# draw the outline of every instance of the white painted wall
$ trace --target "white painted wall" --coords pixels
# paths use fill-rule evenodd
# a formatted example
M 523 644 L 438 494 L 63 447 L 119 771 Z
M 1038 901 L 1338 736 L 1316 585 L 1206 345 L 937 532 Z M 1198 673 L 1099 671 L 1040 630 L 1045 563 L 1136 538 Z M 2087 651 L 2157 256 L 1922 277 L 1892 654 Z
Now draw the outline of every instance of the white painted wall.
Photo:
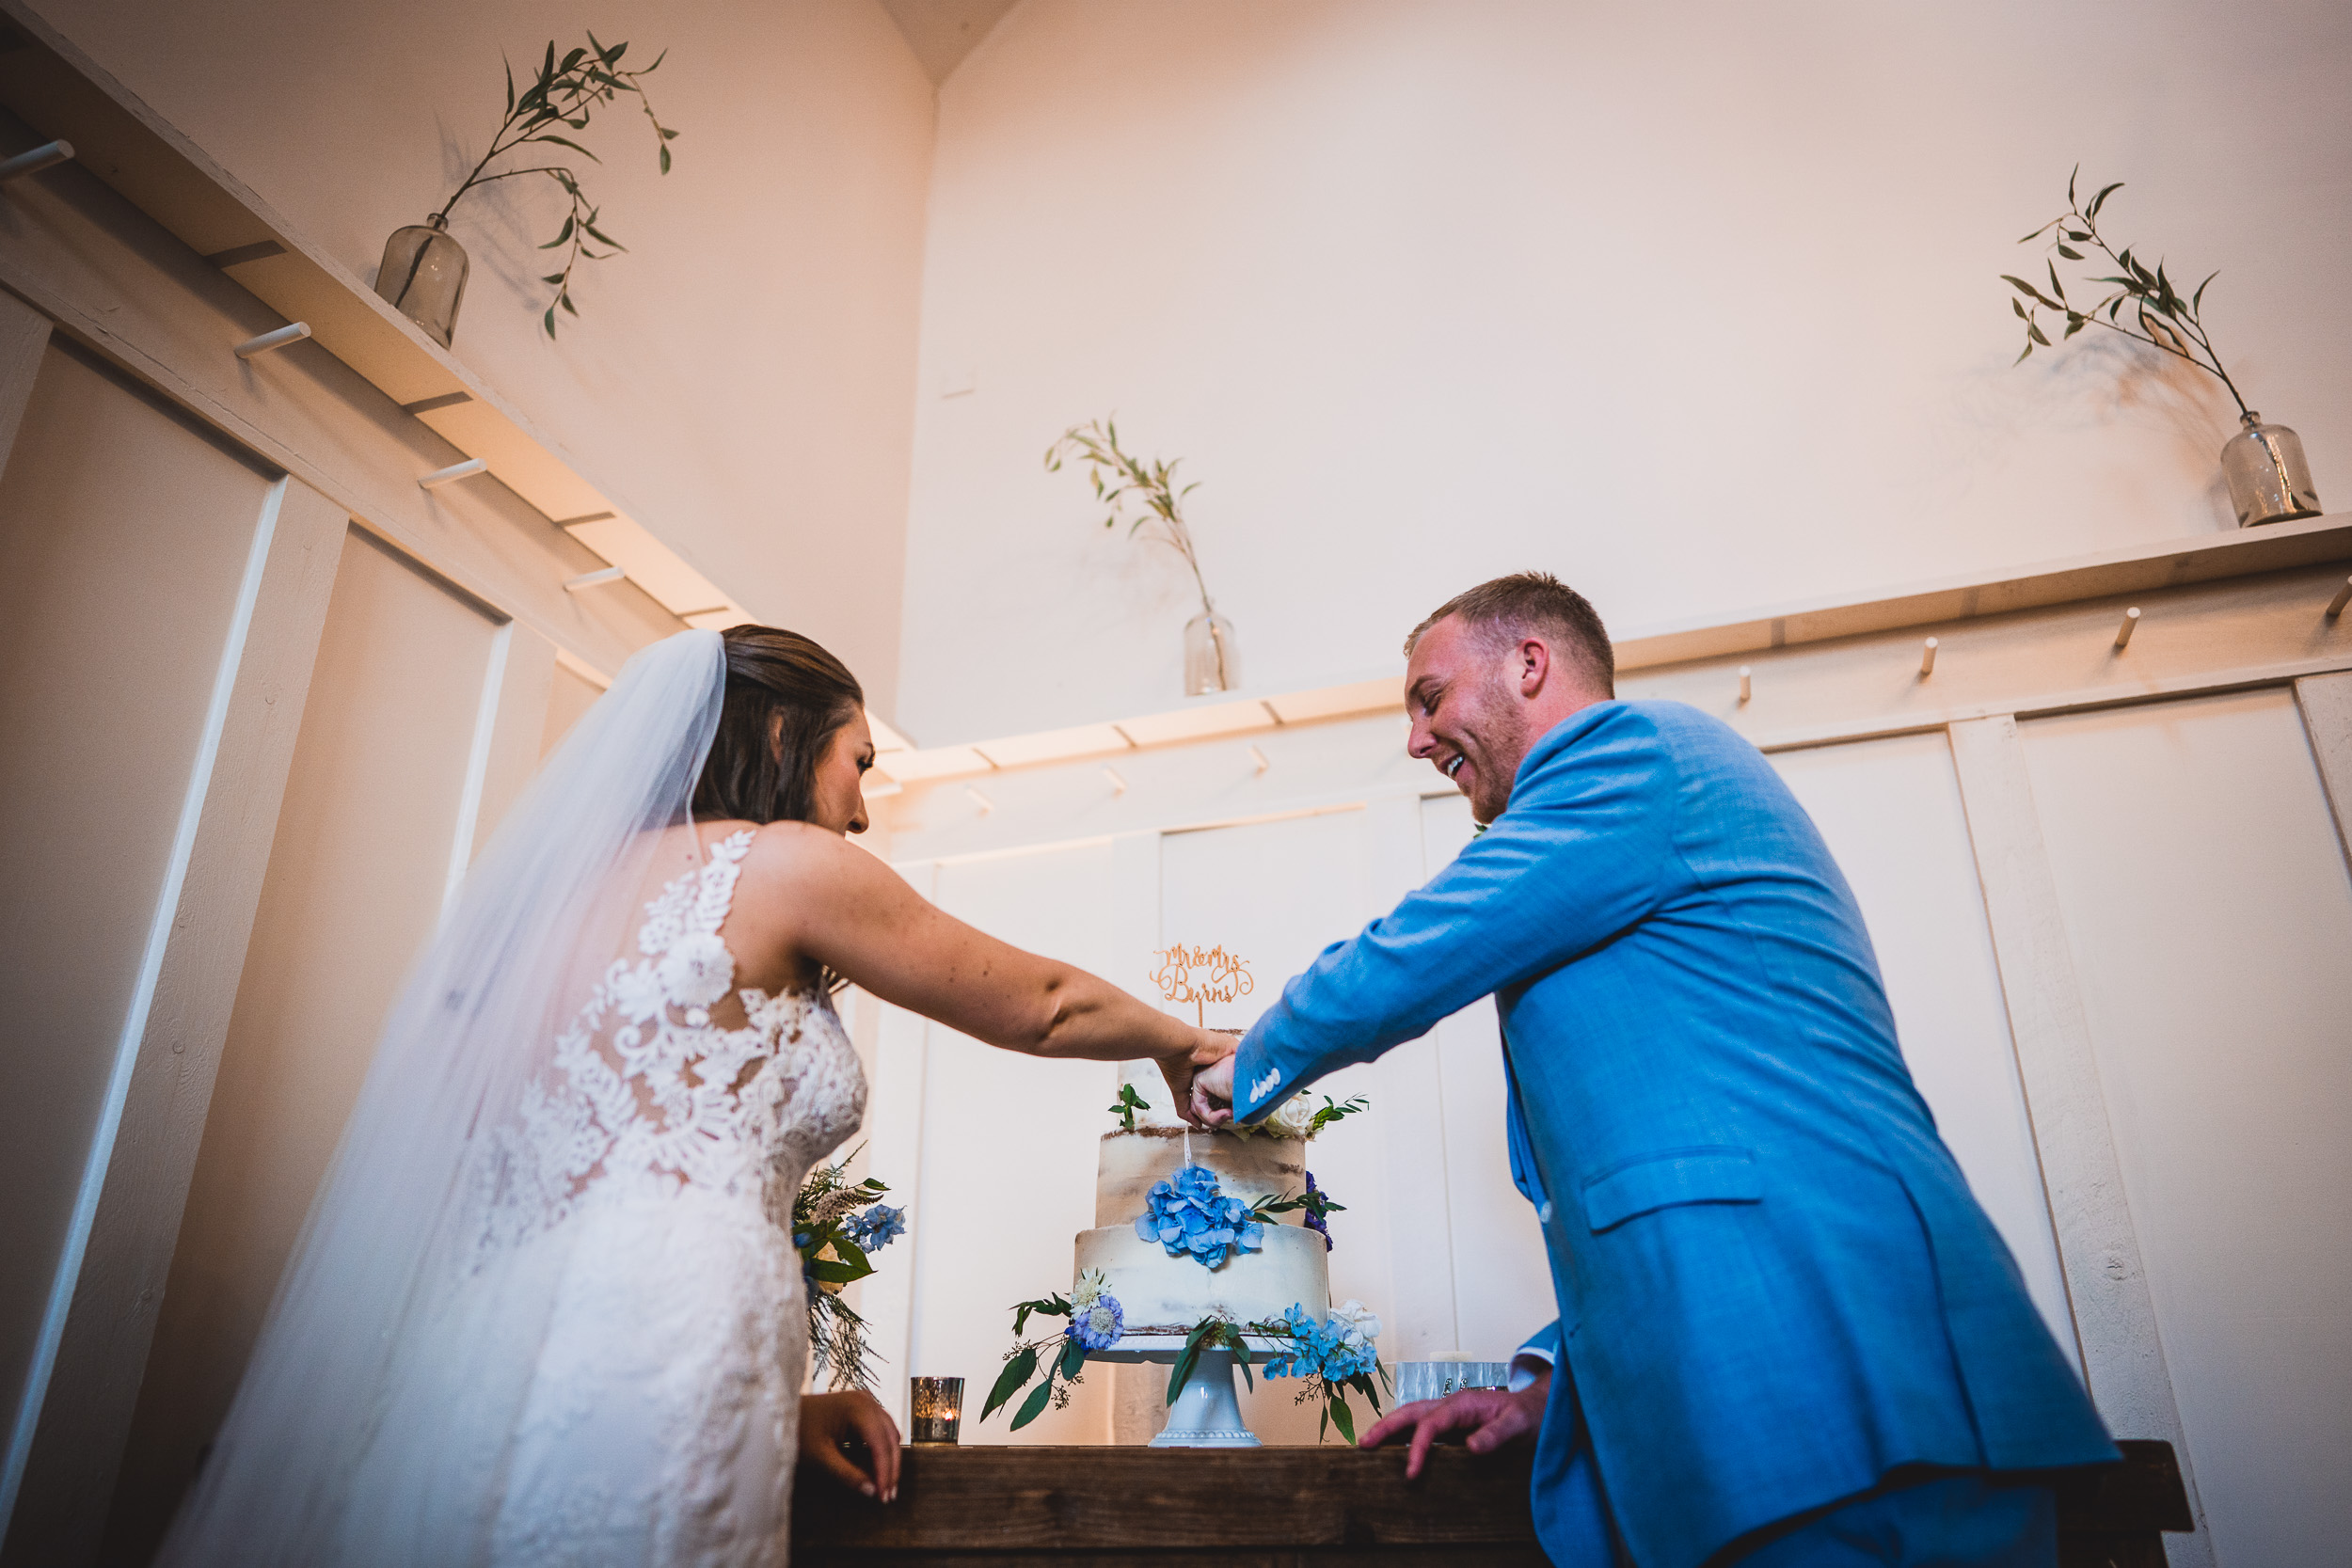
M 2292 695 L 2273 689 L 2024 723 L 2021 727 L 2164 1350 L 2217 1561 L 2245 1566 L 2334 1560 L 2352 1523 L 2343 1479 L 2352 1460 L 2352 1243 L 2343 1217 L 2352 1200 L 2352 884 Z
M 446 0 L 387 7 L 296 4 L 284 0 L 35 0 L 41 14 L 363 280 L 372 279 L 388 233 L 434 211 L 481 153 L 502 108 L 501 52 L 523 68 L 552 36 L 573 40 L 583 23 L 639 55 L 672 51 L 646 87 L 678 135 L 673 174 L 658 175 L 648 130 L 631 104 L 618 105 L 580 136 L 604 162 L 580 166 L 626 255 L 585 269 L 573 293 L 583 315 L 552 345 L 539 333 L 540 290 L 562 198 L 547 181 L 509 181 L 459 205 L 451 227 L 473 260 L 454 352 L 570 452 L 589 478 L 755 614 L 814 634 L 856 669 L 884 715 L 893 713 L 920 244 L 932 131 L 932 87 L 877 0 L 792 0 L 758 6 L 631 1 L 589 11 L 546 0 L 493 7 Z
M 2030 258 L 2011 242 L 2058 207 L 2070 166 L 2128 184 L 2107 210 L 2117 235 L 2218 278 L 2206 301 L 2213 330 L 2256 407 L 2303 433 L 2323 497 L 2352 492 L 2352 367 L 2317 348 L 2349 325 L 2352 13 L 2326 0 L 2239 5 L 1877 5 L 1624 7 L 1520 0 L 1025 0 L 943 87 L 927 244 L 900 717 L 927 745 L 1159 710 L 1175 699 L 1187 587 L 1172 557 L 1104 533 L 1081 477 L 1043 473 L 1040 454 L 1064 426 L 1110 411 L 1141 451 L 1185 458 L 1205 572 L 1238 631 L 1248 684 L 1275 690 L 1396 667 L 1401 634 L 1442 595 L 1500 571 L 1545 565 L 1583 587 L 1620 629 L 2219 528 L 2217 451 L 2234 423 L 2215 389 L 2091 343 L 2010 370 L 2021 336 L 1997 277 Z

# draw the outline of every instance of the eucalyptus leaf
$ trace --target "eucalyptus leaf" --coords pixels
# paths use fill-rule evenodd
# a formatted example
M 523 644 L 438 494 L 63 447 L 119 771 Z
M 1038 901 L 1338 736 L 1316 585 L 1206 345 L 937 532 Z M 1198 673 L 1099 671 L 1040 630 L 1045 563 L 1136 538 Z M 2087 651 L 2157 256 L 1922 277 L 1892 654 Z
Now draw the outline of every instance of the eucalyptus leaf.
M 1053 1391 L 1053 1380 L 1050 1372 L 1047 1379 L 1037 1386 L 1026 1398 L 1010 1422 L 1010 1430 L 1018 1431 L 1035 1419 L 1044 1410 Z
M 1024 1348 L 1009 1360 L 1000 1373 L 983 1408 L 980 1418 L 984 1420 L 996 1410 L 1004 1405 L 1036 1370 L 1038 1357 L 1035 1349 Z

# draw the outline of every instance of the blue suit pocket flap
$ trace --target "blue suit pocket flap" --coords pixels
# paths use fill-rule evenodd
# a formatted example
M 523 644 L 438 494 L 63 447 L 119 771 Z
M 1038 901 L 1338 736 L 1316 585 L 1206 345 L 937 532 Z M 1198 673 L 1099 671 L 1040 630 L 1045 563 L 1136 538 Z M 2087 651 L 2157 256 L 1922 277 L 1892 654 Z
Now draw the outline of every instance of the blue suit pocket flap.
M 1671 1206 L 1704 1203 L 1757 1202 L 1763 1197 L 1761 1174 L 1750 1150 L 1727 1147 L 1686 1149 L 1646 1158 L 1585 1182 L 1581 1196 L 1588 1226 L 1595 1232 L 1602 1231 L 1638 1215 Z

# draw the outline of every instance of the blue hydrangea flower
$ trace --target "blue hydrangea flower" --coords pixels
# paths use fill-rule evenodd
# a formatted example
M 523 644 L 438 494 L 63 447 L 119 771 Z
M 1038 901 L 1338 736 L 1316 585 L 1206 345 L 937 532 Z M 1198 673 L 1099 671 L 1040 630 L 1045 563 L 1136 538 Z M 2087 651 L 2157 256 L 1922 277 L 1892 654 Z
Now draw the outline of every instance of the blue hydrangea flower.
M 851 1218 L 845 1227 L 850 1239 L 862 1249 L 870 1253 L 904 1234 L 906 1229 L 903 1208 L 877 1203 Z
M 1138 1238 L 1160 1243 L 1168 1256 L 1189 1256 L 1208 1269 L 1218 1268 L 1233 1251 L 1257 1251 L 1263 1244 L 1263 1224 L 1251 1217 L 1248 1206 L 1223 1195 L 1214 1171 L 1193 1164 L 1179 1171 L 1174 1179 L 1157 1181 L 1147 1197 L 1147 1212 L 1135 1220 Z
M 1296 1303 L 1285 1311 L 1283 1320 L 1292 1336 L 1293 1349 L 1270 1358 L 1263 1368 L 1266 1377 L 1321 1377 L 1335 1384 L 1372 1371 L 1376 1364 L 1376 1352 L 1352 1322 L 1336 1314 L 1319 1324 Z
M 1091 1304 L 1075 1311 L 1073 1323 L 1064 1333 L 1089 1352 L 1108 1350 L 1123 1335 L 1123 1310 L 1116 1298 L 1105 1293 L 1097 1295 Z

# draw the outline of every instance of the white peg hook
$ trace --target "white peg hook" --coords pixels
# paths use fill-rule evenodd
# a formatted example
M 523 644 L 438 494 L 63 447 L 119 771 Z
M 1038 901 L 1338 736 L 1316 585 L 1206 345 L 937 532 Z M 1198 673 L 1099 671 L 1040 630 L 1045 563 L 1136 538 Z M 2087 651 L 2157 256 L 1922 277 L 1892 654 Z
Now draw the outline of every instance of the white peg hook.
M 1742 666 L 1738 669 L 1739 688 L 1738 701 L 1741 705 L 1747 705 L 1752 699 L 1752 667 Z
M 486 471 L 486 462 L 480 458 L 471 458 L 431 472 L 420 477 L 418 483 L 421 488 L 432 489 Z
M 1934 637 L 1928 637 L 1924 641 L 1919 674 L 1923 679 L 1933 674 L 1940 640 Z
M 1127 782 L 1115 768 L 1105 766 L 1100 770 L 1112 786 L 1115 795 L 1124 795 L 1130 786 Z
M 2348 606 L 2352 606 L 2352 577 L 2348 577 L 2344 586 L 2339 589 L 2326 610 L 2326 619 L 2334 620 L 2342 616 Z
M 627 577 L 627 567 L 614 565 L 585 573 L 566 579 L 563 586 L 567 593 L 578 593 L 585 589 L 620 580 Z
M 993 813 L 994 808 L 993 800 L 972 785 L 966 784 L 962 790 L 977 806 L 983 816 Z
M 2114 648 L 2119 651 L 2126 648 L 2130 642 L 2142 613 L 2137 606 L 2125 610 L 2113 643 Z
M 1271 767 L 1270 761 L 1258 746 L 1252 744 L 1248 747 L 1248 753 L 1253 762 L 1256 773 L 1263 775 Z
M 76 155 L 71 142 L 60 139 L 52 141 L 0 162 L 0 184 L 49 168 L 73 159 Z
M 306 322 L 295 322 L 286 326 L 258 336 L 237 344 L 233 351 L 238 357 L 247 359 L 292 344 L 312 336 L 310 327 Z

